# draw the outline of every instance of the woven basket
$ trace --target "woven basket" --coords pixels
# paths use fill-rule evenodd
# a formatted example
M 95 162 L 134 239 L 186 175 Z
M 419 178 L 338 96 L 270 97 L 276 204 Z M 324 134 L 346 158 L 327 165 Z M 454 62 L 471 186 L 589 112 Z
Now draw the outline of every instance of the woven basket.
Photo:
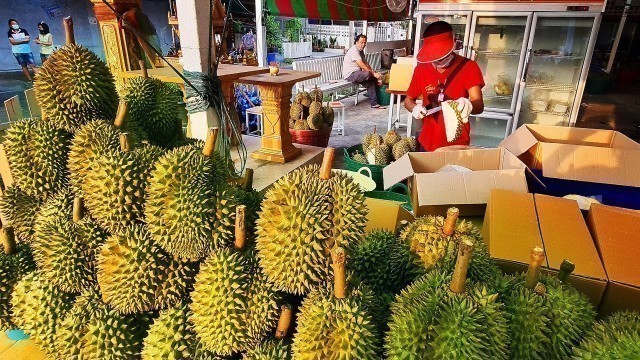
M 289 130 L 292 138 L 292 142 L 295 143 L 313 146 L 320 147 L 327 147 L 332 130 L 331 128 L 320 130 L 296 130 L 290 128 Z

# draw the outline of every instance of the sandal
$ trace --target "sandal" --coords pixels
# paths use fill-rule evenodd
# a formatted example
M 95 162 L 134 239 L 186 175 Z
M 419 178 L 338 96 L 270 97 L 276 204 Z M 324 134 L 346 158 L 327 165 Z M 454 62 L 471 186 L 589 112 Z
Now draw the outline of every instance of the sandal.
M 386 107 L 379 105 L 374 105 L 376 106 L 371 106 L 371 108 L 378 109 L 386 109 Z

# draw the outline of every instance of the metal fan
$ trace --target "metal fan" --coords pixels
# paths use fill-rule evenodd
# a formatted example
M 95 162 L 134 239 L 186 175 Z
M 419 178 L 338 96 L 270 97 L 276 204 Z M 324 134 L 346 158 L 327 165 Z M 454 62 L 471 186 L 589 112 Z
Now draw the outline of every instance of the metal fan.
M 388 7 L 392 12 L 397 13 L 401 12 L 406 8 L 408 0 L 386 0 L 386 3 Z

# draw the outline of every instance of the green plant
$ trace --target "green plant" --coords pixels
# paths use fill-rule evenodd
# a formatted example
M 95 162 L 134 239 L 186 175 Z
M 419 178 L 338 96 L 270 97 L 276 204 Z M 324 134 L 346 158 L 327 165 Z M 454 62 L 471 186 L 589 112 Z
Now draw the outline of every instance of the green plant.
M 291 42 L 300 42 L 300 36 L 302 28 L 302 24 L 301 21 L 297 18 L 292 18 L 285 23 L 285 34 Z
M 283 53 L 282 40 L 282 34 L 279 22 L 272 16 L 267 16 L 265 21 L 266 33 L 266 42 L 268 48 L 274 48 L 278 50 L 278 52 Z
M 329 41 L 331 48 L 335 48 L 337 41 L 337 37 L 331 37 L 330 35 Z

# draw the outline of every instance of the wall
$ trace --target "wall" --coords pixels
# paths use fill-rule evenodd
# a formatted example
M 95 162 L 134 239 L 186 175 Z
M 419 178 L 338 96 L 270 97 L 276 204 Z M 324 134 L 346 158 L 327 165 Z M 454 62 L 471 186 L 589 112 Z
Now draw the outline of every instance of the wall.
M 409 51 L 412 41 L 410 40 L 399 40 L 395 41 L 391 41 L 371 42 L 367 42 L 367 45 L 365 49 L 365 53 L 373 53 L 382 51 L 384 49 L 392 49 L 407 48 L 407 51 Z

